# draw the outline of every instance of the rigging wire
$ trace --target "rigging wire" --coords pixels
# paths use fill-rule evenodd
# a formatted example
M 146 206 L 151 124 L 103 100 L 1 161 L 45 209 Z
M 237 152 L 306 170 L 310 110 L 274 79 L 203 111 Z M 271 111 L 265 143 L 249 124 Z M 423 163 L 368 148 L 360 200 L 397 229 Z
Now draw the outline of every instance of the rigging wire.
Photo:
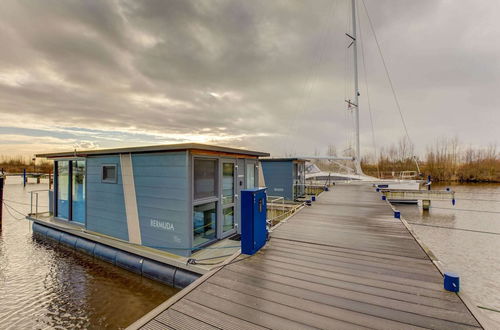
M 361 48 L 362 62 L 363 65 L 364 79 L 366 91 L 369 116 L 371 128 L 372 142 L 373 143 L 374 155 L 377 168 L 377 173 L 379 179 L 380 177 L 380 171 L 378 159 L 377 154 L 377 150 L 375 137 L 374 124 L 371 105 L 369 90 L 368 85 L 368 73 L 367 73 L 365 57 L 363 40 L 362 35 L 362 31 L 361 27 L 360 20 L 358 20 L 358 24 L 359 28 L 358 29 Z
M 368 19 L 369 25 L 371 30 L 374 37 L 375 42 L 385 71 L 386 76 L 388 80 L 393 96 L 405 133 L 407 139 L 410 144 L 413 144 L 409 134 L 405 119 L 404 118 L 398 97 L 397 96 L 394 85 L 390 76 L 389 71 L 378 40 L 373 24 L 366 5 L 365 0 L 362 0 L 363 7 L 365 12 Z M 412 155 L 419 173 L 420 170 L 416 156 Z

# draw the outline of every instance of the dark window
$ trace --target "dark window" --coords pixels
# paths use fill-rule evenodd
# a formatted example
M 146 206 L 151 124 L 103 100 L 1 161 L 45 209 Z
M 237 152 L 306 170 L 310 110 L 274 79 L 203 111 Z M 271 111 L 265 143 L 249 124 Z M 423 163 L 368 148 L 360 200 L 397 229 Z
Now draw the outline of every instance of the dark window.
M 103 165 L 102 168 L 102 182 L 109 183 L 117 183 L 117 166 L 113 164 L 114 165 Z
M 217 192 L 216 190 L 217 176 L 217 161 L 213 159 L 194 159 L 194 200 L 212 197 L 216 196 Z

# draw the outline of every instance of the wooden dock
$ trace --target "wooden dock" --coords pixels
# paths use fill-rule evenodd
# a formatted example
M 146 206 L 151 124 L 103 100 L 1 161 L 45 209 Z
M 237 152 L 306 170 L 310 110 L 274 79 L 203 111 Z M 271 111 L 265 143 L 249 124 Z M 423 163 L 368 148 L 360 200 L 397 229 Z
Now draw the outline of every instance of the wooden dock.
M 323 194 L 313 206 L 304 208 L 274 230 L 266 247 L 254 256 L 240 256 L 228 262 L 223 266 L 206 274 L 197 281 L 130 326 L 131 329 L 306 329 L 422 329 L 471 329 L 482 328 L 458 295 L 444 291 L 442 277 L 435 265 L 400 220 L 394 218 L 392 208 L 369 186 L 345 185 Z

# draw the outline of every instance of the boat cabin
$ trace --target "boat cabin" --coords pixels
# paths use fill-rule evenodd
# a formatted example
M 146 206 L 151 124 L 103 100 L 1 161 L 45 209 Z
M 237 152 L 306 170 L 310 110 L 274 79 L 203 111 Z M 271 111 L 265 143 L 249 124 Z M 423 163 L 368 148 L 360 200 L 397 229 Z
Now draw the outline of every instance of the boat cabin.
M 241 189 L 259 187 L 258 157 L 270 155 L 266 153 L 208 145 L 188 143 L 181 144 L 42 154 L 36 156 L 54 160 L 54 187 L 51 211 L 54 218 L 77 224 L 92 232 L 108 236 L 134 244 L 166 251 L 183 256 L 190 256 L 193 251 L 236 233 L 240 232 L 240 202 L 238 197 Z
M 285 200 L 293 201 L 301 197 L 305 196 L 305 167 L 306 159 L 294 158 L 262 158 L 260 160 L 265 184 L 268 189 L 268 195 L 284 197 Z

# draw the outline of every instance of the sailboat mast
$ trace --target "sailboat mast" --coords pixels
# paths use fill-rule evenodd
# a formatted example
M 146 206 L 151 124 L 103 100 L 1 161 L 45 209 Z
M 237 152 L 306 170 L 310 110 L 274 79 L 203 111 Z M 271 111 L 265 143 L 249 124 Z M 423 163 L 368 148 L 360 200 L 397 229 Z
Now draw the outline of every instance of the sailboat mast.
M 357 25 L 356 20 L 356 1 L 352 0 L 352 22 L 353 54 L 354 78 L 354 99 L 355 131 L 356 140 L 355 159 L 355 170 L 357 174 L 362 174 L 360 162 L 361 159 L 360 154 L 360 137 L 359 114 L 359 100 L 358 77 L 358 70 L 357 47 L 357 34 L 356 30 Z

